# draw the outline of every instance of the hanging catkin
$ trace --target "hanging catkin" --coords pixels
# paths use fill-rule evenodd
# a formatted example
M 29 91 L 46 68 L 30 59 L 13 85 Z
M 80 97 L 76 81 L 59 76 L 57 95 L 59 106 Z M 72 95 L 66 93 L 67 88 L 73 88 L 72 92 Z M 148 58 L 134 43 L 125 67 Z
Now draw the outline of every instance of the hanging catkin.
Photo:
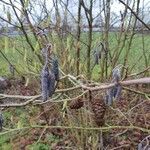
M 51 72 L 49 73 L 48 82 L 48 91 L 49 95 L 48 93 L 49 97 L 52 97 L 53 93 L 54 95 L 55 87 L 55 75 Z
M 105 100 L 106 104 L 111 105 L 112 105 L 113 101 L 113 99 L 117 99 L 115 100 L 119 99 L 119 96 L 120 98 L 122 88 L 120 84 L 119 83 L 120 79 L 121 81 L 121 72 L 120 68 L 123 66 L 119 65 L 115 67 L 112 72 L 112 81 L 110 82 L 115 83 L 117 84 L 113 87 L 107 90 L 107 92 Z
M 48 91 L 49 83 L 49 73 L 47 65 L 46 68 L 44 65 L 44 68 L 42 70 L 41 79 L 42 93 L 42 97 L 43 101 L 46 101 L 48 99 L 49 95 Z
M 4 121 L 2 112 L 0 112 L 0 132 L 2 129 Z
M 50 54 L 51 46 L 49 43 L 45 49 L 43 49 L 43 53 L 45 61 L 45 63 L 42 70 L 41 81 L 42 91 L 42 95 L 43 101 L 45 101 L 49 98 L 47 97 L 52 97 L 53 93 L 54 95 L 55 87 L 55 76 L 54 72 L 55 70 L 55 66 L 57 69 L 57 62 L 54 62 L 53 66 L 52 64 L 52 68 L 50 71 L 49 66 L 49 61 L 48 61 Z
M 57 58 L 53 58 L 52 63 L 52 72 L 55 76 L 55 80 L 58 81 L 59 79 L 59 70 L 58 59 Z

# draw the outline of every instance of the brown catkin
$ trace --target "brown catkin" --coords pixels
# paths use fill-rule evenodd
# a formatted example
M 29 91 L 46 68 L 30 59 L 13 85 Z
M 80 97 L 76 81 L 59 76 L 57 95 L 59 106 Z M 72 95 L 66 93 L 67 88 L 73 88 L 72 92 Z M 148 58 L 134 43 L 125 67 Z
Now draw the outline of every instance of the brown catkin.
M 83 107 L 84 103 L 82 99 L 76 99 L 72 101 L 71 102 L 69 105 L 70 109 L 81 109 L 79 108 Z
M 91 99 L 90 104 L 91 102 L 91 108 L 94 114 L 93 117 L 93 119 L 98 126 L 100 126 L 104 125 L 104 117 L 106 109 L 106 106 L 103 100 L 104 99 Z

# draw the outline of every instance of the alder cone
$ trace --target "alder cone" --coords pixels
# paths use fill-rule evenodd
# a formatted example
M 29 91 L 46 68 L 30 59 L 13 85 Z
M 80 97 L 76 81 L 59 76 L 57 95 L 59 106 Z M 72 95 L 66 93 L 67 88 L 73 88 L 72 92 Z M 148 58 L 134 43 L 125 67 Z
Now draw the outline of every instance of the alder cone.
M 93 113 L 94 113 L 93 118 L 95 122 L 98 126 L 102 126 L 104 123 L 104 117 L 106 109 L 106 105 L 102 99 L 92 99 L 91 102 L 91 106 Z
M 73 100 L 69 105 L 70 109 L 81 109 L 79 108 L 83 107 L 84 104 L 82 99 L 75 99 L 77 100 Z

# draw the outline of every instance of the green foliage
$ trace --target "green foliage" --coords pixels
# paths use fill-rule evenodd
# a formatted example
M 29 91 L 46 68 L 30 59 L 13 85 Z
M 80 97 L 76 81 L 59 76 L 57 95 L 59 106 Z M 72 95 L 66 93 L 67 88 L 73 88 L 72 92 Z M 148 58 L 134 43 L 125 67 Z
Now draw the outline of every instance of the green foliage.
M 9 137 L 10 139 L 9 135 L 2 135 L 4 136 L 0 136 L 0 146 L 1 146 L 5 143 L 9 142 L 10 141 Z
M 47 136 L 47 140 L 52 143 L 55 142 L 59 141 L 59 137 L 58 137 L 54 135 L 50 134 Z
M 12 148 L 12 144 L 4 143 L 3 144 L 0 148 L 2 150 L 11 150 Z
M 27 147 L 27 149 L 32 150 L 50 150 L 49 147 L 49 145 L 41 143 L 37 143 L 39 144 L 33 144 Z

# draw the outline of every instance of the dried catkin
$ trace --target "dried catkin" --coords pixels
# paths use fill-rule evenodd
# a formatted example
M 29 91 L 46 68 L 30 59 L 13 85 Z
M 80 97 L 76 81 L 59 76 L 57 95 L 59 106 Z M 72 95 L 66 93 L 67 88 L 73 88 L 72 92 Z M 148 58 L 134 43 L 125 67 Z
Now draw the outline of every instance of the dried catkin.
M 52 74 L 53 72 L 55 76 L 55 80 L 58 81 L 59 79 L 59 66 L 57 58 L 54 58 L 52 62 Z
M 115 91 L 113 93 L 115 94 L 113 95 L 115 99 L 118 99 L 120 97 L 122 89 L 122 86 L 118 84 L 114 87 L 113 91 Z
M 49 73 L 48 82 L 48 96 L 51 97 L 52 97 L 53 93 L 54 95 L 55 87 L 55 75 L 51 72 Z
M 49 91 L 48 93 L 49 88 L 48 90 L 49 84 L 49 72 L 48 67 L 45 67 L 44 65 L 44 67 L 41 74 L 41 81 L 42 91 L 42 95 L 43 101 L 46 101 L 47 100 L 49 96 Z
M 119 65 L 113 69 L 112 74 L 112 83 L 116 83 L 116 85 L 108 90 L 107 91 L 106 97 L 105 100 L 106 104 L 111 105 L 112 105 L 113 100 L 115 97 L 116 100 L 120 98 L 118 97 L 120 97 L 122 88 L 120 84 L 119 83 L 120 79 L 121 81 L 121 74 L 120 65 Z
M 120 79 L 121 81 L 121 71 L 119 67 L 118 68 L 119 65 L 115 67 L 112 71 L 112 82 L 119 82 Z
M 122 88 L 118 83 L 117 85 L 111 88 L 107 91 L 106 99 L 105 99 L 107 104 L 110 105 L 112 105 L 113 99 L 117 99 L 116 100 L 120 97 Z
M 2 113 L 0 111 L 0 130 L 2 130 L 4 120 L 3 117 Z

